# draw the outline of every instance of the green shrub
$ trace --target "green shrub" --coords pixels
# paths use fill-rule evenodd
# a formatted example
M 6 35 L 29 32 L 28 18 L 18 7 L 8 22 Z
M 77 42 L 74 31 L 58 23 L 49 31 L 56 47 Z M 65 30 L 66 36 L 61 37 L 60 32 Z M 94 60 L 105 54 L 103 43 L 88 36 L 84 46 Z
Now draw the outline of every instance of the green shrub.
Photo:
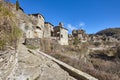
M 17 0 L 16 3 L 16 10 L 18 11 L 20 6 L 19 3 L 19 1 Z
M 76 45 L 80 42 L 79 41 L 78 37 L 75 37 L 74 41 L 74 45 Z
M 11 28 L 12 32 L 8 33 L 10 32 L 5 32 L 8 30 L 4 31 L 4 35 L 3 35 L 1 39 L 0 37 L 0 50 L 4 49 L 6 45 L 11 46 L 13 46 L 15 49 L 17 47 L 17 43 L 19 39 L 20 38 L 22 33 L 20 29 L 16 26 L 15 26 Z
M 14 26 L 12 27 L 12 32 L 6 36 L 9 36 L 7 38 L 8 39 L 7 42 L 9 42 L 11 46 L 14 45 L 14 46 L 17 46 L 17 44 L 16 44 L 19 39 L 21 36 L 22 35 L 21 30 L 17 26 Z M 8 41 L 8 40 L 10 40 Z
M 12 12 L 11 13 L 11 9 L 8 8 L 2 5 L 4 4 L 0 3 L 0 17 L 6 17 L 4 16 L 9 17 L 7 16 L 12 17 L 14 16 Z

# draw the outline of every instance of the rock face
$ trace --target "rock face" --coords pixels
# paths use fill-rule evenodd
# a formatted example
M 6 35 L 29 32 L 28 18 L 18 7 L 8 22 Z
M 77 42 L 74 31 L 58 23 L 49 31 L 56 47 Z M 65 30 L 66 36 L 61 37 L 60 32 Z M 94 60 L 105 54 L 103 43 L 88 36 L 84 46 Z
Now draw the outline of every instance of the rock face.
M 75 39 L 76 36 L 81 42 L 87 42 L 88 40 L 88 36 L 85 32 L 85 31 L 81 29 L 79 30 L 74 30 L 72 31 L 72 35 Z
M 0 75 L 0 79 L 3 80 L 76 80 L 70 76 L 69 75 L 68 73 L 59 67 L 56 63 L 45 57 L 37 53 L 33 53 L 29 52 L 25 46 L 21 44 L 20 46 L 19 44 L 18 50 L 19 48 L 18 53 L 16 53 L 14 52 L 12 56 L 12 54 L 5 54 L 2 56 L 0 56 L 0 73 L 1 71 Z M 3 58 L 2 58 L 3 56 L 5 57 Z M 4 56 L 6 55 L 8 56 Z
M 1 52 L 0 53 L 0 80 L 7 80 L 11 77 L 10 76 L 12 77 L 16 69 L 17 65 L 17 57 L 16 59 L 17 53 L 13 50 L 7 50 L 9 51 Z

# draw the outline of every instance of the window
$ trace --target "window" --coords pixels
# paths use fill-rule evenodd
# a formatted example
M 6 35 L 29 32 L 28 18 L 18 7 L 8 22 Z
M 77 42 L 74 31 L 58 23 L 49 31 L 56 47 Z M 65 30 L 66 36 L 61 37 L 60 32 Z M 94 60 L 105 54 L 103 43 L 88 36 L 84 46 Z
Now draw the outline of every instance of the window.
M 36 28 L 41 30 L 42 29 L 38 26 L 36 26 Z
M 61 38 L 63 38 L 63 35 L 61 33 Z

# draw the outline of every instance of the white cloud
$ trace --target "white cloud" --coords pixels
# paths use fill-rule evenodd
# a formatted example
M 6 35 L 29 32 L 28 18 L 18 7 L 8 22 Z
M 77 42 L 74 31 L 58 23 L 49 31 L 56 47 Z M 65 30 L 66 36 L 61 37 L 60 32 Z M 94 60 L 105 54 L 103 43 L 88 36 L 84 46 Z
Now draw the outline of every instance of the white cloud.
M 84 27 L 85 25 L 85 23 L 84 22 L 80 22 L 79 25 L 79 27 Z
M 80 22 L 80 23 L 74 26 L 75 25 L 70 24 L 66 24 L 66 27 L 69 31 L 70 34 L 73 30 L 82 29 L 84 28 L 85 24 L 84 22 Z
M 78 28 L 76 28 L 76 27 L 70 24 L 66 24 L 68 25 L 66 27 L 71 31 Z

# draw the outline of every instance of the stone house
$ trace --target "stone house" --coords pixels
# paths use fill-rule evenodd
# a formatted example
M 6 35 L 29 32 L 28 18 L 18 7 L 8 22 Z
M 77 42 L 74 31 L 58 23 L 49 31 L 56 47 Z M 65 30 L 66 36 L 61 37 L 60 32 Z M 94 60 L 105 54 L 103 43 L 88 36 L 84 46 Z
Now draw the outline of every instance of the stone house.
M 32 38 L 36 38 L 34 39 L 39 38 L 48 38 L 52 40 L 54 39 L 55 40 L 61 45 L 68 45 L 68 30 L 64 28 L 62 23 L 61 23 L 57 26 L 54 27 L 54 25 L 48 22 L 45 22 L 45 21 L 44 17 L 40 14 L 30 14 L 29 16 L 33 22 L 25 23 L 20 24 L 24 27 L 21 27 L 25 29 L 23 29 L 25 33 L 25 38 L 30 38 L 28 39 Z
M 44 25 L 45 25 L 44 28 L 44 38 L 51 38 L 53 36 L 54 28 L 53 30 L 54 26 L 54 25 L 48 22 L 45 22 Z
M 59 25 L 54 27 L 54 31 L 53 36 L 57 38 L 55 39 L 57 39 L 59 44 L 64 45 L 68 45 L 68 29 L 64 28 L 62 23 L 59 23 Z
M 41 14 L 37 13 L 38 14 L 30 14 L 29 16 L 36 22 L 34 28 L 34 37 L 37 38 L 43 38 L 44 36 L 43 37 L 44 25 L 45 19 L 44 18 Z

